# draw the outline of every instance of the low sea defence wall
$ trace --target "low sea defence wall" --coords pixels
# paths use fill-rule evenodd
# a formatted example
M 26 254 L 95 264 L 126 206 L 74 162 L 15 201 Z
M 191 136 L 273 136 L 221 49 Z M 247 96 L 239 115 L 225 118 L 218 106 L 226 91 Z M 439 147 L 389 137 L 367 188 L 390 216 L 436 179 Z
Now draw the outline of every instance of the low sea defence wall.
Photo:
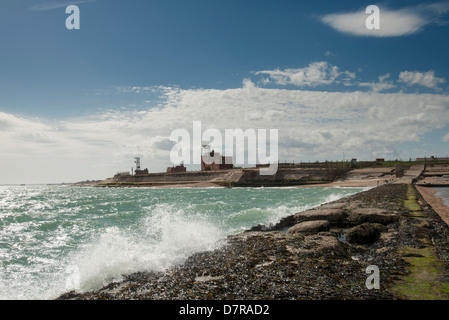
M 223 172 L 197 172 L 175 173 L 166 173 L 143 175 L 138 175 L 121 178 L 119 181 L 134 182 L 186 182 L 199 181 L 197 182 L 208 181 L 217 178 L 224 173 Z
M 220 186 L 235 187 L 283 186 L 331 182 L 347 173 L 347 170 L 328 169 L 280 168 L 274 175 L 260 175 L 260 169 L 240 169 L 213 171 L 201 171 L 178 173 L 156 173 L 141 175 L 119 175 L 99 183 L 98 186 L 140 186 L 195 183 L 202 182 L 212 182 Z
M 308 169 L 300 168 L 286 169 L 282 168 L 272 175 L 261 175 L 259 170 L 255 169 L 244 169 L 240 178 L 236 181 L 232 182 L 232 186 L 267 186 L 300 185 L 304 184 L 325 183 L 334 181 L 347 173 L 347 170 L 325 169 Z
M 124 175 L 116 176 L 113 178 L 107 179 L 97 184 L 98 187 L 105 187 L 150 186 L 154 186 L 176 184 L 184 184 L 209 181 L 218 178 L 226 172 L 218 171 L 208 171 L 202 172 L 198 171 L 196 172 L 172 173 L 154 173 L 143 175 Z

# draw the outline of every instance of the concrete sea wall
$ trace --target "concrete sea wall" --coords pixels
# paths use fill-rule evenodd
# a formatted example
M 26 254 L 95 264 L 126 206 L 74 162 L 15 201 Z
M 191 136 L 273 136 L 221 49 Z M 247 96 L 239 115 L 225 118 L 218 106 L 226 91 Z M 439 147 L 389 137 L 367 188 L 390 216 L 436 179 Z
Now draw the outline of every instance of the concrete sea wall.
M 271 175 L 261 175 L 259 169 L 249 168 L 251 169 L 238 169 L 210 171 L 201 171 L 177 173 L 155 173 L 139 175 L 117 175 L 98 184 L 98 186 L 143 186 L 196 183 L 201 182 L 212 182 L 222 186 L 277 186 L 320 183 L 331 182 L 347 173 L 347 170 L 312 168 L 279 168 L 275 174 Z

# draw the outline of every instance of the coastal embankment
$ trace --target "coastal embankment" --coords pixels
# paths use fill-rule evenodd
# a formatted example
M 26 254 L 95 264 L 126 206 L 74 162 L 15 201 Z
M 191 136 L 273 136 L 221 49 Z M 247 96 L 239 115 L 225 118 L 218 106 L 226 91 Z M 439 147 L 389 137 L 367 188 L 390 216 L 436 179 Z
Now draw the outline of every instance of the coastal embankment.
M 99 187 L 189 187 L 202 186 L 206 183 L 220 187 L 273 187 L 299 185 L 310 185 L 322 183 L 328 183 L 344 176 L 348 171 L 347 169 L 325 168 L 278 168 L 275 174 L 269 175 L 263 175 L 258 168 L 242 168 L 238 169 L 207 171 L 195 171 L 172 173 L 149 173 L 132 175 L 126 174 L 119 174 L 105 180 L 94 184 Z
M 290 166 L 288 167 L 279 167 L 275 174 L 267 175 L 261 174 L 259 168 L 238 168 L 226 170 L 206 171 L 195 171 L 171 173 L 148 173 L 132 175 L 128 173 L 119 174 L 101 181 L 84 181 L 68 185 L 77 186 L 116 187 L 147 187 L 164 188 L 221 187 L 274 187 L 297 186 L 305 187 L 314 186 L 336 186 L 357 187 L 376 186 L 395 180 L 395 167 L 385 167 L 363 168 L 357 169 L 346 167 L 337 168 L 332 166 L 316 167 Z
M 377 186 L 359 193 L 285 218 L 274 225 L 259 225 L 245 232 L 227 237 L 217 249 L 194 254 L 181 265 L 162 272 L 140 272 L 124 276 L 123 281 L 110 283 L 101 289 L 89 292 L 71 292 L 61 295 L 58 299 L 119 299 L 184 300 L 283 299 L 353 299 L 357 300 L 372 299 L 449 299 L 449 230 L 448 226 L 407 179 L 391 181 L 383 178 L 368 179 Z M 370 284 L 370 270 L 378 270 L 378 278 Z
M 449 225 L 449 209 L 445 204 L 442 198 L 440 198 L 437 194 L 437 190 L 434 190 L 436 189 L 430 187 L 416 186 L 417 189 L 422 196 L 425 202 L 432 207 L 433 210 L 438 213 L 438 214 L 442 219 L 445 223 Z

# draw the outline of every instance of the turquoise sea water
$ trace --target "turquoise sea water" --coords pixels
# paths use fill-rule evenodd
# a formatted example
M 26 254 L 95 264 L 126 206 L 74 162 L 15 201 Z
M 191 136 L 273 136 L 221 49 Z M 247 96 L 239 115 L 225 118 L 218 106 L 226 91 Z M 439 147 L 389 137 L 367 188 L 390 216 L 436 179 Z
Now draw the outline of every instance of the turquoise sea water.
M 212 188 L 199 189 L 195 188 L 167 189 L 145 188 L 81 188 L 61 186 L 0 186 L 0 299 L 51 299 L 71 289 L 82 291 L 95 289 L 114 280 L 119 280 L 123 274 L 148 270 L 161 271 L 184 262 L 193 253 L 216 248 L 227 235 L 238 233 L 258 224 L 277 223 L 281 218 L 295 213 L 364 190 L 360 188 L 236 188 L 232 189 Z

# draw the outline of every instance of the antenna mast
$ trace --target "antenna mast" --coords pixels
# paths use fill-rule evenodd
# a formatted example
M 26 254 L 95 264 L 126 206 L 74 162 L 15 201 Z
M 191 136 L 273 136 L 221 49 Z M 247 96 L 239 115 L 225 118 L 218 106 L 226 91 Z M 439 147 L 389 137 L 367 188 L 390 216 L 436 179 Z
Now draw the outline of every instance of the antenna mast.
M 135 157 L 135 161 L 134 161 L 136 165 L 136 171 L 141 169 L 140 166 L 140 157 Z
M 206 144 L 203 144 L 202 147 L 204 149 L 204 153 L 202 154 L 207 154 L 209 152 L 210 154 L 210 145 Z

